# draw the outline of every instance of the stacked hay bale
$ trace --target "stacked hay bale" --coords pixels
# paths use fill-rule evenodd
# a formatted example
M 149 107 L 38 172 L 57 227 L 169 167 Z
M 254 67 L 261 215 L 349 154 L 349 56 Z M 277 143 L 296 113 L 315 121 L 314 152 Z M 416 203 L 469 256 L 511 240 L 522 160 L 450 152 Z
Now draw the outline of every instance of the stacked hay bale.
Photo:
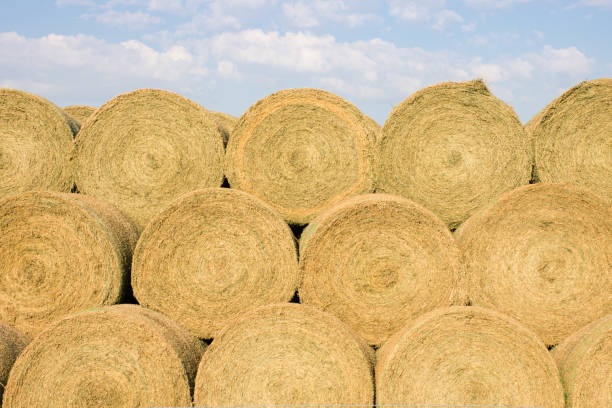
M 213 118 L 217 124 L 222 135 L 224 146 L 226 146 L 230 135 L 234 127 L 238 120 L 238 118 L 228 114 L 222 112 L 210 111 L 209 112 L 213 117 Z
M 375 143 L 377 136 L 372 122 L 354 106 L 345 100 L 328 92 L 314 89 L 290 89 L 277 92 L 259 101 L 248 109 L 235 126 L 227 147 L 226 175 L 232 187 L 252 193 L 270 205 L 291 224 L 306 224 L 322 211 L 350 196 L 374 191 Z
M 72 105 L 63 108 L 63 111 L 69 116 L 75 120 L 79 124 L 79 128 L 95 111 L 97 109 L 94 107 L 83 105 Z
M 466 269 L 466 288 L 472 304 L 493 308 L 514 317 L 538 334 L 547 345 L 555 345 L 586 324 L 612 312 L 612 227 L 612 205 L 586 190 L 575 186 L 554 184 L 536 184 L 519 188 L 502 196 L 498 201 L 466 222 L 456 233 Z
M 78 136 L 73 154 L 76 185 L 80 192 L 103 198 L 121 210 L 141 230 L 152 217 L 181 195 L 199 188 L 220 186 L 223 180 L 223 142 L 218 126 L 204 108 L 179 95 L 162 90 L 143 89 L 118 96 L 100 107 L 85 124 Z
M 422 316 L 396 334 L 378 350 L 375 374 L 377 404 L 384 405 L 418 406 L 495 407 L 533 407 L 564 408 L 563 391 L 557 367 L 544 345 L 535 334 L 514 320 L 497 312 L 477 307 L 458 307 L 435 310 Z
M 45 190 L 69 192 L 73 185 L 69 164 L 69 154 L 73 141 L 73 132 L 78 130 L 78 126 L 73 128 L 60 108 L 41 97 L 17 90 L 0 88 L 0 199 L 12 194 L 34 190 Z
M 590 324 L 566 339 L 552 352 L 559 366 L 566 393 L 566 408 L 606 407 L 612 406 L 612 313 Z
M 462 267 L 458 248 L 449 230 L 441 220 L 428 210 L 405 198 L 383 194 L 371 194 L 351 198 L 320 214 L 304 231 L 300 239 L 300 266 L 303 278 L 299 291 L 301 301 L 323 309 L 336 315 L 372 345 L 379 345 L 411 320 L 438 307 L 449 306 L 462 300 L 458 288 Z
M 37 335 L 54 321 L 69 314 L 93 307 L 117 303 L 121 301 L 129 284 L 129 267 L 137 236 L 135 229 L 118 211 L 99 200 L 74 194 L 47 192 L 27 192 L 0 201 L 0 297 L 0 320 L 9 322 L 28 335 Z
M 87 311 L 61 320 L 33 340 L 25 349 L 14 364 L 6 387 L 3 404 L 3 408 L 30 407 L 62 407 L 191 406 L 193 383 L 197 366 L 204 348 L 203 344 L 169 319 L 159 314 L 134 305 L 117 305 Z
M 226 324 L 250 308 L 278 302 L 288 302 L 294 295 L 299 281 L 296 246 L 290 228 L 274 210 L 257 198 L 241 191 L 222 188 L 213 188 L 197 191 L 183 196 L 155 217 L 146 227 L 135 250 L 132 268 L 132 285 L 135 296 L 142 305 L 166 314 L 201 338 L 215 337 Z
M 532 168 L 532 157 L 526 132 L 512 108 L 493 96 L 481 80 L 459 83 L 447 82 L 420 90 L 394 108 L 383 127 L 377 178 L 377 191 L 404 196 L 421 204 L 439 216 L 453 230 L 480 208 L 507 191 L 529 182 Z
M 203 357 L 197 373 L 194 397 L 194 406 L 326 406 L 340 404 L 344 406 L 372 406 L 374 393 L 372 374 L 373 351 L 346 326 L 334 316 L 307 306 L 291 304 L 265 306 L 245 314 L 228 326 L 212 343 Z
M 10 371 L 17 357 L 30 340 L 28 337 L 20 333 L 13 327 L 0 322 L 0 402 L 2 397 Z
M 533 118 L 526 126 L 533 140 L 535 152 L 535 176 L 538 181 L 549 183 L 570 183 L 583 186 L 611 203 L 612 200 L 612 79 L 608 78 L 582 82 L 569 90 L 552 102 Z

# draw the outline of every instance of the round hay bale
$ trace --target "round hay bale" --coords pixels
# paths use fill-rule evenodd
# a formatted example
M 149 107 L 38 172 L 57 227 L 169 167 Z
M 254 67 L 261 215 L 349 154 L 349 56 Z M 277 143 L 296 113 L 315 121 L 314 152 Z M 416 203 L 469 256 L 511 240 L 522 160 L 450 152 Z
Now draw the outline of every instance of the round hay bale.
M 73 132 L 62 111 L 52 103 L 38 96 L 12 89 L 0 88 L 0 199 L 12 194 L 34 190 L 45 190 L 69 192 L 73 185 L 69 164 L 69 153 L 73 143 Z
M 223 180 L 223 141 L 217 125 L 204 108 L 181 96 L 170 92 L 150 89 L 142 89 L 117 96 L 98 109 L 84 125 L 78 135 L 73 153 L 76 183 L 80 192 L 103 198 L 118 208 L 142 230 L 152 217 L 181 195 L 199 188 L 220 186 Z
M 137 234 L 134 228 L 117 210 L 94 198 L 73 194 L 49 192 L 28 192 L 0 201 L 0 296 L 0 319 L 15 326 L 25 333 L 33 336 L 39 333 L 54 321 L 69 314 L 93 307 L 118 303 L 129 286 L 129 269 L 132 251 L 136 243 Z
M 20 333 L 11 326 L 0 322 L 0 401 L 2 400 L 2 396 L 8 379 L 9 373 L 17 357 L 30 340 L 28 337 Z
M 73 105 L 62 108 L 67 115 L 75 120 L 79 125 L 79 127 L 95 112 L 96 108 L 94 107 L 83 105 Z
M 538 334 L 547 345 L 555 345 L 586 324 L 612 312 L 612 206 L 584 189 L 576 186 L 552 184 L 535 184 L 519 188 L 500 197 L 498 201 L 468 221 L 457 238 L 466 270 L 466 289 L 472 304 L 493 308 L 514 317 Z
M 252 193 L 270 205 L 292 224 L 306 224 L 322 211 L 350 196 L 374 191 L 375 144 L 376 136 L 371 121 L 349 102 L 329 92 L 306 88 L 283 90 L 272 94 L 250 107 L 237 123 L 227 146 L 226 175 L 231 186 Z
M 372 406 L 374 393 L 372 371 L 373 351 L 345 325 L 333 316 L 308 306 L 293 304 L 283 304 L 266 306 L 245 314 L 231 324 L 214 340 L 205 353 L 199 366 L 195 384 L 194 406 L 311 406 L 341 404 L 345 406 Z
M 299 291 L 300 300 L 334 314 L 372 345 L 379 345 L 408 322 L 424 313 L 439 307 L 450 306 L 462 300 L 458 289 L 462 268 L 459 250 L 449 230 L 441 220 L 428 210 L 405 198 L 383 194 L 369 194 L 348 199 L 318 216 L 304 231 L 300 239 L 300 266 L 303 278 Z
M 131 271 L 134 294 L 140 304 L 165 314 L 201 338 L 214 338 L 227 322 L 250 308 L 278 302 L 288 302 L 294 296 L 299 280 L 296 245 L 290 228 L 274 210 L 257 198 L 245 192 L 223 188 L 211 188 L 190 193 L 182 197 L 156 216 L 145 228 L 135 250 Z
M 527 125 L 535 144 L 535 176 L 538 181 L 549 183 L 568 183 L 583 186 L 612 204 L 612 79 L 608 78 L 582 82 L 570 89 L 551 103 Z
M 210 111 L 209 112 L 219 127 L 223 140 L 224 146 L 226 146 L 230 135 L 234 127 L 238 120 L 238 118 L 228 114 L 222 112 Z
M 205 345 L 163 316 L 135 305 L 117 305 L 87 311 L 61 320 L 33 340 L 18 358 L 9 377 L 3 403 L 3 408 L 32 407 L 110 407 L 191 406 L 191 392 L 196 369 Z
M 466 82 L 448 82 L 432 86 L 416 92 L 394 108 L 383 127 L 377 176 L 377 191 L 404 196 L 425 206 L 441 218 L 453 230 L 479 209 L 503 193 L 531 181 L 532 157 L 526 132 L 512 108 L 492 95 L 481 80 Z
M 566 394 L 566 408 L 612 407 L 612 313 L 588 325 L 565 340 L 553 350 L 553 355 L 559 367 Z
M 441 309 L 425 314 L 397 333 L 378 350 L 375 373 L 377 404 L 386 405 L 441 407 L 530 407 L 564 408 L 563 391 L 557 367 L 547 349 L 535 334 L 514 320 L 500 313 L 482 308 L 457 306 Z

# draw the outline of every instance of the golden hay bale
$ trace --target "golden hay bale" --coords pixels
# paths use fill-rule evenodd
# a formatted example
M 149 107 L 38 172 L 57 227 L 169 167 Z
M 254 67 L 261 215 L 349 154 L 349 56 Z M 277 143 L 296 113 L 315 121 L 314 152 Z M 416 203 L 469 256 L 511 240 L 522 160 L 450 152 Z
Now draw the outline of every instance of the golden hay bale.
M 375 143 L 376 135 L 370 120 L 349 102 L 329 92 L 306 88 L 283 90 L 272 94 L 250 107 L 237 123 L 227 146 L 226 175 L 231 186 L 251 193 L 267 202 L 289 222 L 295 224 L 306 224 L 322 211 L 350 196 L 374 191 Z
M 294 295 L 299 280 L 296 245 L 290 228 L 277 213 L 259 199 L 245 192 L 223 188 L 210 188 L 187 194 L 160 213 L 147 225 L 135 249 L 131 272 L 134 294 L 140 304 L 165 314 L 201 338 L 214 338 L 227 323 L 249 308 L 290 300 Z
M 313 406 L 334 404 L 372 406 L 374 392 L 372 372 L 373 351 L 344 324 L 334 316 L 304 305 L 291 304 L 265 306 L 245 314 L 232 323 L 214 340 L 205 353 L 199 366 L 195 384 L 194 406 Z
M 9 373 L 16 359 L 23 349 L 31 340 L 27 337 L 19 332 L 11 326 L 0 322 L 0 402 L 2 399 L 2 395 L 8 379 Z
M 525 126 L 533 138 L 535 149 L 535 175 L 537 180 L 549 183 L 569 183 L 583 186 L 608 201 L 612 203 L 612 78 L 582 82 L 569 90 L 552 102 Z
M 553 350 L 553 355 L 559 367 L 566 394 L 566 405 L 569 408 L 612 407 L 612 313 L 586 326 L 566 339 Z
M 209 112 L 219 127 L 223 140 L 224 146 L 226 146 L 230 135 L 234 127 L 238 120 L 238 118 L 228 114 L 222 112 L 210 111 Z
M 73 143 L 73 135 L 72 130 L 60 108 L 41 97 L 17 90 L 0 88 L 0 198 L 25 191 L 38 190 L 47 190 L 69 192 L 73 185 L 69 164 L 69 153 Z
M 129 267 L 137 236 L 135 229 L 117 210 L 94 198 L 73 194 L 49 192 L 28 192 L 0 201 L 0 296 L 0 320 L 7 321 L 28 335 L 36 335 L 54 321 L 69 314 L 93 307 L 112 304 L 119 302 L 129 284 Z
M 438 215 L 451 229 L 455 228 L 481 207 L 505 192 L 529 182 L 531 176 L 532 158 L 526 132 L 512 108 L 492 95 L 481 80 L 465 82 L 449 82 L 436 85 L 418 91 L 394 108 L 383 127 L 377 176 L 377 191 L 401 195 L 420 203 Z
M 405 198 L 383 194 L 369 194 L 348 199 L 321 214 L 304 230 L 300 239 L 300 266 L 303 276 L 299 291 L 301 301 L 335 314 L 372 345 L 379 345 L 409 321 L 428 311 L 460 302 L 461 297 L 457 289 L 462 269 L 459 250 L 450 232 L 442 221 L 428 210 Z
M 63 111 L 70 117 L 75 120 L 79 125 L 79 127 L 95 112 L 96 108 L 94 107 L 83 105 L 72 105 L 63 108 Z
M 439 309 L 422 316 L 397 333 L 378 350 L 375 373 L 377 404 L 437 407 L 529 407 L 564 408 L 563 393 L 558 370 L 551 356 L 544 345 L 535 334 L 514 320 L 498 312 L 477 307 L 456 306 L 451 308 Z
M 612 312 L 612 211 L 611 205 L 582 188 L 569 185 L 547 184 L 535 184 L 519 188 L 500 197 L 498 201 L 466 222 L 457 237 L 466 269 L 466 289 L 472 304 L 493 308 L 514 317 L 538 334 L 547 345 L 554 345 L 588 323 Z
M 29 407 L 138 407 L 167 406 L 191 406 L 191 392 L 196 371 L 204 346 L 199 340 L 191 336 L 172 321 L 159 314 L 134 305 L 117 305 L 86 311 L 59 321 L 32 341 L 18 358 L 10 374 L 4 397 L 3 408 Z
M 217 125 L 202 107 L 179 95 L 162 90 L 142 89 L 117 96 L 100 107 L 84 125 L 77 138 L 74 153 L 76 183 L 80 192 L 103 198 L 118 208 L 142 230 L 148 221 L 180 195 L 196 189 L 221 185 L 223 178 L 223 141 Z

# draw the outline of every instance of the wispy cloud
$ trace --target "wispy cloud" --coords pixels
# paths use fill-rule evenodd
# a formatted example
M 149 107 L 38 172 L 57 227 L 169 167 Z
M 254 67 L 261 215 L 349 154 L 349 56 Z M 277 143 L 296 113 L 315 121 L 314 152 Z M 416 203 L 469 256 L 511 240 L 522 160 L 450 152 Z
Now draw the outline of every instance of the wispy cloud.
M 97 14 L 84 14 L 81 18 L 89 19 L 93 19 L 104 24 L 115 27 L 119 27 L 129 29 L 142 29 L 152 25 L 158 25 L 163 23 L 163 19 L 159 17 L 140 11 L 131 12 L 129 11 L 123 11 L 109 10 L 105 12 Z

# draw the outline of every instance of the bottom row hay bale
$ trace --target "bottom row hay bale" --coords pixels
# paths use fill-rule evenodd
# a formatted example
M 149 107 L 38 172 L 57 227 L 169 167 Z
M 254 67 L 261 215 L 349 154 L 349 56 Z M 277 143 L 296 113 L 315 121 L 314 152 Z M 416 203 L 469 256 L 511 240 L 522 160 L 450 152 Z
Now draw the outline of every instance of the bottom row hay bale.
M 193 381 L 198 363 L 205 346 L 169 319 L 162 315 L 134 305 L 117 305 L 87 311 L 61 320 L 33 340 L 24 350 L 15 363 L 9 377 L 4 396 L 2 408 L 61 407 L 122 407 L 191 406 Z
M 497 312 L 477 307 L 455 307 L 437 310 L 422 316 L 397 333 L 378 350 L 375 374 L 377 404 L 386 405 L 441 407 L 517 407 L 564 408 L 563 393 L 558 370 L 548 350 L 535 334 L 514 320 Z
M 337 404 L 344 406 L 371 406 L 373 402 L 373 390 L 372 367 L 373 351 L 343 323 L 332 315 L 307 306 L 294 304 L 283 304 L 266 306 L 244 314 L 224 330 L 211 344 L 204 355 L 197 374 L 193 405 L 210 407 L 231 406 L 313 406 Z
M 131 254 L 137 239 L 136 231 L 119 211 L 97 199 L 83 195 L 49 192 L 28 192 L 0 201 L 0 298 L 0 320 L 10 323 L 27 335 L 35 336 L 56 320 L 85 309 L 118 303 L 124 298 L 129 286 L 129 269 L 131 261 Z
M 469 219 L 455 232 L 466 268 L 466 290 L 473 305 L 491 308 L 512 316 L 535 332 L 546 345 L 555 345 L 585 325 L 612 312 L 612 210 L 612 205 L 583 188 L 570 185 L 538 183 L 516 189 L 505 194 L 487 208 Z
M 566 339 L 554 349 L 553 354 L 559 366 L 566 393 L 566 408 L 612 407 L 612 314 L 603 318 L 593 322 Z
M 30 339 L 26 336 L 20 333 L 13 327 L 0 322 L 0 401 L 1 401 L 4 389 L 12 366 L 15 360 L 25 346 L 29 343 Z

